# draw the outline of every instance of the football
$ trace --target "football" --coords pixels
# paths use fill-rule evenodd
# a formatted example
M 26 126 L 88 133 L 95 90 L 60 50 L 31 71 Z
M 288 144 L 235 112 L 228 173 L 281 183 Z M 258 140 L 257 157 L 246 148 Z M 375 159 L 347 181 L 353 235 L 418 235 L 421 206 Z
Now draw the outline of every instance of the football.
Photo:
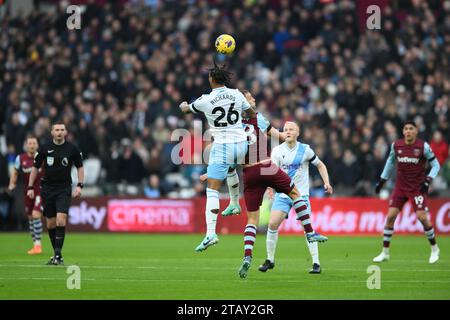
M 217 38 L 215 42 L 215 46 L 218 53 L 225 54 L 231 54 L 235 49 L 236 43 L 234 38 L 230 35 L 226 34 L 223 34 L 218 37 Z

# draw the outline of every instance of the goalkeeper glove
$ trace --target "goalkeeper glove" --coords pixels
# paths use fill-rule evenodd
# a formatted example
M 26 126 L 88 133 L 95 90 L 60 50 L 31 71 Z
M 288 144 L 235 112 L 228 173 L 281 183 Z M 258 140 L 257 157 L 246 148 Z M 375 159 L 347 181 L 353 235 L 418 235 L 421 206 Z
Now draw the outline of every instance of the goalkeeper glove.
M 386 181 L 385 179 L 380 179 L 377 183 L 375 189 L 376 194 L 379 194 L 384 185 Z

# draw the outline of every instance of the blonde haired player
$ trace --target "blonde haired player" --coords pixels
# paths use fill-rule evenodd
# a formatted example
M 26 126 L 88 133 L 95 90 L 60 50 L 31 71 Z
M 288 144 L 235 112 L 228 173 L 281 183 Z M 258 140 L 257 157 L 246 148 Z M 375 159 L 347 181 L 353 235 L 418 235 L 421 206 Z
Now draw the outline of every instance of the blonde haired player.
M 272 161 L 284 171 L 285 171 L 294 182 L 300 194 L 301 199 L 306 203 L 308 214 L 312 213 L 309 198 L 309 163 L 316 166 L 324 182 L 325 193 L 333 194 L 333 189 L 330 183 L 327 169 L 325 165 L 315 154 L 309 145 L 297 141 L 300 133 L 300 128 L 295 122 L 286 122 L 283 130 L 285 134 L 285 142 L 273 148 L 271 155 Z M 271 213 L 266 240 L 267 258 L 263 264 L 259 267 L 259 271 L 265 272 L 269 269 L 273 269 L 275 265 L 274 261 L 276 248 L 278 237 L 278 229 L 282 222 L 288 215 L 293 205 L 293 201 L 288 195 L 281 193 L 276 193 L 272 206 Z M 313 266 L 309 273 L 321 273 L 319 258 L 318 246 L 317 242 L 306 241 L 313 261 Z

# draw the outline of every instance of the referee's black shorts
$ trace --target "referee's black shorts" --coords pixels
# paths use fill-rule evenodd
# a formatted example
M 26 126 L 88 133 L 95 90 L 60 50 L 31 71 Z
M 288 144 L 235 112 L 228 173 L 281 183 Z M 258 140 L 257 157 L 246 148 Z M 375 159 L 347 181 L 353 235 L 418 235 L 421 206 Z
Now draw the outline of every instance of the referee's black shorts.
M 43 183 L 41 187 L 41 194 L 43 202 L 43 215 L 48 218 L 54 218 L 58 212 L 64 213 L 68 214 L 71 202 L 71 196 L 72 190 L 71 185 L 61 186 L 53 186 Z

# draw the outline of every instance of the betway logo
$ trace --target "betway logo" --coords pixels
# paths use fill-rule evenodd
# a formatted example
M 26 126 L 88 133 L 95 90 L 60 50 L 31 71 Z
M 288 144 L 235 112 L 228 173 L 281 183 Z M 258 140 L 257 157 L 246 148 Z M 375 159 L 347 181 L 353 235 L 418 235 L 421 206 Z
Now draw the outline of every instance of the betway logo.
M 101 229 L 100 228 L 106 215 L 106 208 L 102 206 L 102 207 L 98 208 L 94 206 L 88 206 L 87 202 L 83 201 L 77 206 L 71 206 L 69 210 L 69 223 L 73 225 L 77 225 L 84 224 L 92 225 L 95 230 Z
M 420 161 L 419 160 L 418 158 L 404 157 L 397 157 L 398 162 L 403 163 L 411 163 L 416 164 Z

